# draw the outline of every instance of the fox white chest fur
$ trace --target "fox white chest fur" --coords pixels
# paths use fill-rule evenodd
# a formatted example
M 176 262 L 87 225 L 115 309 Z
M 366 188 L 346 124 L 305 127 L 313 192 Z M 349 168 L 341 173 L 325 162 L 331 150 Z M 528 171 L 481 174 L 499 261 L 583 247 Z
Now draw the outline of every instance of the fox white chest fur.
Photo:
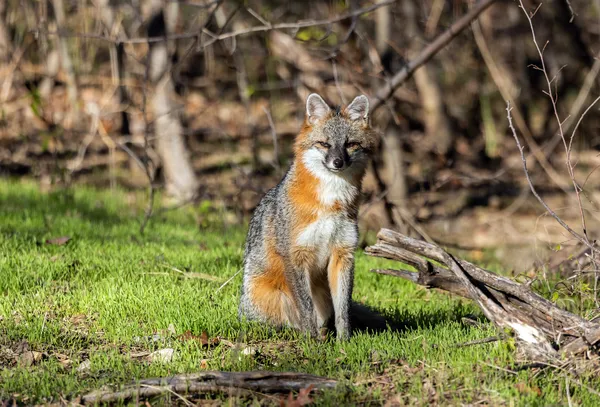
M 355 248 L 358 242 L 358 236 L 355 223 L 343 214 L 333 214 L 328 215 L 319 216 L 317 220 L 309 225 L 298 235 L 296 243 L 300 246 L 315 248 L 317 255 L 317 263 L 318 267 L 325 268 L 333 247 L 340 247 Z
M 308 151 L 303 157 L 304 163 L 311 173 L 319 180 L 318 197 L 324 209 L 317 210 L 317 220 L 309 224 L 299 233 L 296 242 L 299 246 L 311 247 L 317 251 L 317 265 L 321 268 L 325 267 L 330 256 L 332 247 L 340 247 L 355 248 L 358 242 L 358 235 L 355 221 L 349 218 L 345 211 L 333 212 L 329 208 L 336 203 L 346 206 L 355 200 L 360 191 L 346 176 L 331 173 L 321 164 L 321 157 Z

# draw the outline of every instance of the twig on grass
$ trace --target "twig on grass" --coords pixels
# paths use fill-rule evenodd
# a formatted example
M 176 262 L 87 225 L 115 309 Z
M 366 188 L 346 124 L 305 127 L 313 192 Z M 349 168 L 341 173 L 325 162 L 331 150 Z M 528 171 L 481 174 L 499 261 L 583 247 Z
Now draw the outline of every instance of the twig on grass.
M 449 345 L 453 348 L 460 348 L 478 345 L 483 344 L 492 343 L 505 338 L 501 336 L 492 336 L 486 338 L 459 343 L 451 345 Z M 438 348 L 441 347 L 437 344 L 433 344 L 432 347 L 434 348 Z
M 477 340 L 474 340 L 454 345 L 454 347 L 459 348 L 471 346 L 475 345 L 491 343 L 499 341 L 503 339 L 503 337 L 499 336 L 493 336 L 489 337 Z
M 198 278 L 210 281 L 216 282 L 220 282 L 223 280 L 220 278 L 209 274 L 198 272 L 186 272 L 174 267 L 167 264 L 162 264 L 160 265 L 171 270 L 186 278 Z
M 569 380 L 568 376 L 565 376 L 565 386 L 567 398 L 568 404 L 569 407 L 572 407 L 573 404 L 572 403 L 569 386 Z
M 240 268 L 237 272 L 228 279 L 217 289 L 215 293 L 217 293 L 220 291 L 228 284 L 239 274 L 243 271 L 243 268 Z
M 208 372 L 175 375 L 170 377 L 144 379 L 115 391 L 106 389 L 96 390 L 81 396 L 81 401 L 85 404 L 91 404 L 121 402 L 129 400 L 146 398 L 168 393 L 179 395 L 183 394 L 190 395 L 197 395 L 211 393 L 225 393 L 254 392 L 258 391 L 262 393 L 288 393 L 292 391 L 299 391 L 310 386 L 317 390 L 332 389 L 337 386 L 337 381 L 328 378 L 307 374 L 291 372 L 225 372 L 214 371 Z
M 178 393 L 168 388 L 167 388 L 165 392 L 166 393 L 172 394 L 182 401 L 185 405 L 189 407 L 194 406 L 194 404 L 192 403 L 187 399 Z M 159 391 L 161 391 L 161 389 L 155 386 L 150 385 L 146 384 L 142 384 L 139 386 L 152 389 Z
M 489 367 L 505 372 L 516 376 L 517 374 L 518 376 L 518 372 L 515 371 L 510 369 L 505 368 L 482 361 L 483 364 Z

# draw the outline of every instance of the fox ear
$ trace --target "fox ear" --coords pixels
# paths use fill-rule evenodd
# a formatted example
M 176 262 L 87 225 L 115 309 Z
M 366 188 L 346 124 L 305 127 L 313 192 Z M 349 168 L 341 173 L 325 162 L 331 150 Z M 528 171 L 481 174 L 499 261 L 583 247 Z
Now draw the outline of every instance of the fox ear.
M 306 112 L 308 119 L 309 123 L 313 124 L 322 119 L 329 113 L 331 109 L 327 104 L 322 98 L 322 97 L 315 93 L 313 93 L 308 96 L 306 104 Z
M 350 105 L 347 106 L 346 111 L 350 119 L 355 121 L 358 120 L 366 120 L 368 116 L 369 110 L 369 102 L 368 98 L 364 95 L 360 95 L 355 98 Z

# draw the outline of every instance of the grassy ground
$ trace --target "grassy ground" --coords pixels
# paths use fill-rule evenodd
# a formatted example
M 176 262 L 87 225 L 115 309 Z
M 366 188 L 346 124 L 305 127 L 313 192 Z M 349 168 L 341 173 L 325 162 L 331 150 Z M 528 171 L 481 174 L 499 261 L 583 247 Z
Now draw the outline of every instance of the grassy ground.
M 224 225 L 207 204 L 156 215 L 142 237 L 138 232 L 143 200 L 121 192 L 99 192 L 81 188 L 42 194 L 34 184 L 0 181 L 0 401 L 14 398 L 26 404 L 54 402 L 109 384 L 125 384 L 135 379 L 208 369 L 232 371 L 251 370 L 302 371 L 336 378 L 343 383 L 339 390 L 313 396 L 317 404 L 381 404 L 387 401 L 412 405 L 478 403 L 497 405 L 567 405 L 564 377 L 555 372 L 508 372 L 514 356 L 510 341 L 459 348 L 454 345 L 495 334 L 494 328 L 484 321 L 475 307 L 468 302 L 435 292 L 431 292 L 395 278 L 369 273 L 369 269 L 386 265 L 385 261 L 357 254 L 355 299 L 374 307 L 405 328 L 397 332 L 359 333 L 346 343 L 311 341 L 290 330 L 277 333 L 265 327 L 239 323 L 236 314 L 240 274 L 218 292 L 221 283 L 236 273 L 241 266 L 244 228 Z M 583 387 L 570 385 L 571 398 L 574 404 L 592 405 L 599 401 Z M 240 345 L 236 349 L 222 343 L 206 349 L 197 339 L 205 331 L 210 338 L 221 337 Z M 148 352 L 173 347 L 176 356 L 171 362 L 149 361 Z M 279 403 L 279 399 L 256 394 L 255 403 Z M 239 350 L 252 346 L 258 352 L 245 356 Z M 478 327 L 465 323 L 463 317 L 479 320 Z M 69 235 L 70 241 L 49 240 Z M 599 381 L 588 385 L 598 388 Z

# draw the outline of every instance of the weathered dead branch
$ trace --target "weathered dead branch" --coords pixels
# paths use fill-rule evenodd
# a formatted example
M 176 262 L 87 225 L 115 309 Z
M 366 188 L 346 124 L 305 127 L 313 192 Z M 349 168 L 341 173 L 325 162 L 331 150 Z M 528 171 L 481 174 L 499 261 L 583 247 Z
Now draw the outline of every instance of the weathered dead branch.
M 168 393 L 186 396 L 210 393 L 244 393 L 250 391 L 265 393 L 288 393 L 292 391 L 298 391 L 310 387 L 317 390 L 331 388 L 338 384 L 335 380 L 313 375 L 293 372 L 227 372 L 212 371 L 208 372 L 175 375 L 171 377 L 144 379 L 118 390 L 95 390 L 81 397 L 81 403 L 88 404 L 107 403 L 152 397 Z
M 388 229 L 383 229 L 379 232 L 377 244 L 365 249 L 369 255 L 400 261 L 417 269 L 417 273 L 406 270 L 372 270 L 375 272 L 400 277 L 430 288 L 438 288 L 476 301 L 488 319 L 503 328 L 509 328 L 515 331 L 519 343 L 528 356 L 553 358 L 561 354 L 576 354 L 586 351 L 600 340 L 600 325 L 586 320 L 559 307 L 532 291 L 528 285 L 520 284 L 509 279 L 492 273 L 464 260 L 456 259 L 436 245 L 413 239 Z M 432 263 L 432 260 L 443 264 L 445 267 Z

